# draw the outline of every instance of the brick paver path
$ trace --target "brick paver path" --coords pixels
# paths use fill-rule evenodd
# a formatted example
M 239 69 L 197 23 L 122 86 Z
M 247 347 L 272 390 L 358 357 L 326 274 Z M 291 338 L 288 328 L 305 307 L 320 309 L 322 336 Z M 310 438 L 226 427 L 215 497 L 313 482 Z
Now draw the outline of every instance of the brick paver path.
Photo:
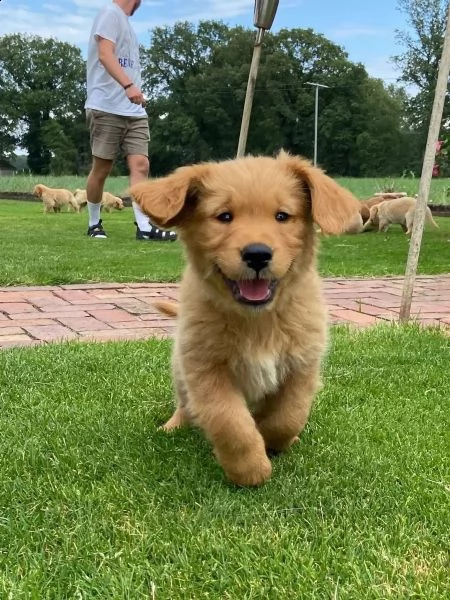
M 177 284 L 121 284 L 109 283 L 36 287 L 14 287 L 0 288 L 0 348 L 31 345 L 66 340 L 81 340 L 98 341 L 143 339 L 151 337 L 170 337 L 174 330 L 174 321 L 158 313 L 152 304 L 155 298 L 177 299 L 178 288 Z M 360 327 L 382 322 L 397 320 L 401 297 L 403 278 L 363 279 L 325 279 L 324 288 L 332 323 L 348 323 Z M 424 324 L 450 327 L 450 275 L 419 277 L 416 281 L 412 310 L 412 317 Z

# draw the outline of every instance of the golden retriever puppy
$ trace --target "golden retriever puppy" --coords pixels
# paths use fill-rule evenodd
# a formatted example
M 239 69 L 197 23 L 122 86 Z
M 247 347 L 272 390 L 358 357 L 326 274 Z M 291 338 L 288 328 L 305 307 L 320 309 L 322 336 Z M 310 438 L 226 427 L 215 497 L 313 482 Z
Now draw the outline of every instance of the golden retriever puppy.
M 44 213 L 55 212 L 61 212 L 62 206 L 67 206 L 69 211 L 71 207 L 76 212 L 80 212 L 79 206 L 75 199 L 73 193 L 66 189 L 54 188 L 48 187 L 42 184 L 39 184 L 34 187 L 34 196 L 41 198 L 44 206 Z
M 179 313 L 173 356 L 173 372 L 177 408 L 163 428 L 169 430 L 191 423 L 201 428 L 213 446 L 214 453 L 229 479 L 240 486 L 256 486 L 264 483 L 271 476 L 272 466 L 267 452 L 285 450 L 294 443 L 307 422 L 312 402 L 319 386 L 320 369 L 327 342 L 327 318 L 316 262 L 315 221 L 326 234 L 342 233 L 358 212 L 359 201 L 308 161 L 282 152 L 277 158 L 253 157 L 181 167 L 169 176 L 140 183 L 130 189 L 131 196 L 158 227 L 177 229 L 187 251 L 187 263 L 180 289 L 180 304 L 159 303 L 159 309 L 172 316 Z
M 410 197 L 400 197 L 402 198 L 392 199 L 388 201 L 384 201 L 370 208 L 370 215 L 369 219 L 364 226 L 364 230 L 374 225 L 378 225 L 378 231 L 386 232 L 391 224 L 400 224 L 406 235 L 411 235 L 416 208 L 417 199 Z M 439 227 L 433 218 L 430 208 L 426 206 L 426 221 L 436 227 Z
M 402 192 L 394 193 L 377 193 L 373 196 L 365 200 L 361 200 L 360 213 L 364 224 L 370 217 L 370 208 L 382 202 L 406 196 L 406 193 Z
M 86 190 L 80 189 L 76 189 L 74 192 L 74 197 L 81 211 L 87 204 L 87 199 Z
M 114 209 L 119 210 L 123 210 L 124 206 L 121 198 L 112 194 L 108 192 L 104 192 L 102 197 L 101 204 L 101 209 L 104 209 L 108 212 L 110 212 Z M 74 191 L 74 196 L 80 208 L 81 209 L 85 207 L 87 203 L 87 199 L 86 190 L 78 189 Z
M 108 192 L 104 192 L 102 198 L 101 205 L 102 209 L 107 210 L 105 211 L 110 212 L 114 209 L 119 210 L 123 210 L 124 206 L 121 198 L 112 194 Z
M 361 214 L 357 212 L 351 220 L 350 220 L 345 229 L 342 233 L 345 234 L 357 234 L 363 232 L 363 219 Z M 322 230 L 318 227 L 315 231 L 319 234 L 323 234 Z

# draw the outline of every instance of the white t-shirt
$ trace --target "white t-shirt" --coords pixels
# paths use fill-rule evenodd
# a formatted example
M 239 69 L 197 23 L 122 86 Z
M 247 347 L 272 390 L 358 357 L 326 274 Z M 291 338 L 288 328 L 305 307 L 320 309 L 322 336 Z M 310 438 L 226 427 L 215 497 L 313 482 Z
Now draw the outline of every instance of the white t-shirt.
M 138 39 L 129 22 L 128 17 L 118 5 L 113 2 L 99 11 L 94 21 L 89 38 L 87 66 L 87 99 L 84 108 L 97 110 L 124 116 L 143 117 L 147 116 L 145 109 L 140 105 L 130 102 L 123 87 L 113 79 L 100 62 L 98 56 L 98 36 L 109 40 L 115 44 L 115 54 L 124 70 L 135 85 L 141 90 L 141 74 Z

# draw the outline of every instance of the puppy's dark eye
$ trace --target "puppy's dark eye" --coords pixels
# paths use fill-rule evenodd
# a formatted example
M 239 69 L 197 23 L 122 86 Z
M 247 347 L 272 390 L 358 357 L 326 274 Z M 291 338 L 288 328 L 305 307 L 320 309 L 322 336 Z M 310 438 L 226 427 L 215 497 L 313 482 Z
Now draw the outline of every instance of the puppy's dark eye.
M 288 213 L 281 211 L 280 211 L 276 213 L 275 217 L 278 222 L 285 222 L 289 220 L 290 216 Z
M 217 220 L 223 223 L 229 223 L 233 220 L 233 216 L 231 212 L 223 212 L 216 216 Z

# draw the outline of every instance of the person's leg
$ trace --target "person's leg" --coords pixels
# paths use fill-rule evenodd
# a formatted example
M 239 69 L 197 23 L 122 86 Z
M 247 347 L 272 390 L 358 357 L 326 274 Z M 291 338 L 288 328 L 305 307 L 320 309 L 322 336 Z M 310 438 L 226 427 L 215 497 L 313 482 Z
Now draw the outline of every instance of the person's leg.
M 95 110 L 87 110 L 87 117 L 90 133 L 91 148 L 93 160 L 92 167 L 87 180 L 86 192 L 89 221 L 88 233 L 89 237 L 103 238 L 107 237 L 103 229 L 100 214 L 101 203 L 105 182 L 112 168 L 114 160 L 117 154 L 126 131 L 126 118 Z
M 100 210 L 105 181 L 109 174 L 113 165 L 113 161 L 93 156 L 93 160 L 92 167 L 87 179 L 86 191 L 89 222 L 89 228 L 92 228 L 100 222 Z
M 148 146 L 150 138 L 149 132 L 148 121 L 146 118 L 128 119 L 127 132 L 122 144 L 123 151 L 126 157 L 129 171 L 129 181 L 130 187 L 135 184 L 145 180 L 149 178 L 150 165 L 148 157 Z M 137 228 L 136 235 L 136 240 L 176 241 L 177 237 L 176 233 L 171 231 L 164 231 L 152 225 L 147 215 L 143 213 L 138 204 L 133 201 L 132 203 L 135 219 L 135 224 Z
M 129 183 L 130 187 L 138 183 L 147 179 L 149 175 L 149 161 L 147 156 L 136 154 L 129 154 L 127 157 L 127 163 L 129 171 Z M 148 216 L 144 214 L 137 203 L 133 201 L 132 204 L 136 224 L 139 230 L 146 233 L 150 232 L 151 228 Z

